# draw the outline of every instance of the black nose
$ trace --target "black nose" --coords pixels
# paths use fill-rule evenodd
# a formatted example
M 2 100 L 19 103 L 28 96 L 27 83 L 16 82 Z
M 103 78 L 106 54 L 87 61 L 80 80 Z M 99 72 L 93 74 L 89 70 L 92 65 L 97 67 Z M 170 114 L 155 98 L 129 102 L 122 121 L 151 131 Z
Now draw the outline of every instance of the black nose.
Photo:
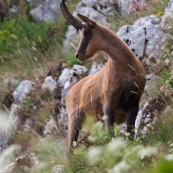
M 76 59 L 78 59 L 79 55 L 79 53 L 76 53 L 75 57 L 76 55 Z

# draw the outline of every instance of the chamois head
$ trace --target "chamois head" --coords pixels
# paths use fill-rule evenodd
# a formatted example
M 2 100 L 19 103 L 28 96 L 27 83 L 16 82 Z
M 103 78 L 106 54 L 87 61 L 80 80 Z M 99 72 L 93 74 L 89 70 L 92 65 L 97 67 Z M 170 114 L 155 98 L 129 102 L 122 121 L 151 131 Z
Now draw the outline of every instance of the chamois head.
M 67 0 L 61 0 L 60 5 L 61 12 L 66 19 L 72 25 L 80 32 L 81 38 L 78 48 L 76 52 L 76 58 L 81 61 L 84 61 L 91 57 L 98 51 L 97 47 L 98 43 L 98 39 L 97 38 L 99 35 L 99 33 L 94 31 L 96 30 L 98 26 L 96 22 L 80 14 L 77 14 L 78 16 L 85 24 L 84 24 L 76 19 L 77 18 L 74 18 L 67 8 L 65 4 L 65 1 Z

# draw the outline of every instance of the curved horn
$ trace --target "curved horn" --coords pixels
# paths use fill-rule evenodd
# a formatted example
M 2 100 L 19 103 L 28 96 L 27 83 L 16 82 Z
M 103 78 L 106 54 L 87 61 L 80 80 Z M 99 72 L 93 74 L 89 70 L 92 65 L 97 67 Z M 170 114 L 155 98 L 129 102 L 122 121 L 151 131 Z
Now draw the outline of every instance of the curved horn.
M 60 4 L 60 8 L 61 12 L 66 19 L 66 20 L 70 22 L 70 24 L 71 24 L 78 30 L 82 28 L 83 26 L 81 22 L 80 22 L 76 19 L 74 17 L 69 11 L 66 6 L 65 1 L 67 0 L 61 0 Z

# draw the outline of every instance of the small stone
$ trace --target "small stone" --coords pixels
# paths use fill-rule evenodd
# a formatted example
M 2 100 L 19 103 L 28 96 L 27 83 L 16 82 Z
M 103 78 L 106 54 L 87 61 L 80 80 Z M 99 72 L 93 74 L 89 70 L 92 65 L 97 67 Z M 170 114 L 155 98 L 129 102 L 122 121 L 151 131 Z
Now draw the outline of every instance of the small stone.
M 53 76 L 47 76 L 45 79 L 43 85 L 42 83 L 42 88 L 43 90 L 46 89 L 50 90 L 51 92 L 57 88 L 57 82 L 51 77 Z
M 150 118 L 145 118 L 144 120 L 144 124 L 147 124 L 153 120 Z
M 22 102 L 25 97 L 31 92 L 32 86 L 32 82 L 28 80 L 23 80 L 25 81 L 22 81 L 13 93 L 14 100 L 17 104 L 18 103 Z
M 54 120 L 52 118 L 51 120 L 47 122 L 45 128 L 44 127 L 44 132 L 43 132 L 45 136 L 51 135 L 53 130 L 56 129 L 56 125 Z
M 61 88 L 62 87 L 65 85 L 66 81 L 68 81 L 70 75 L 70 71 L 72 71 L 68 68 L 64 68 L 58 80 L 58 84 Z
M 55 173 L 63 173 L 64 170 L 64 166 L 62 165 L 57 165 L 53 167 L 52 172 Z
M 146 118 L 150 118 L 151 120 L 152 115 L 150 114 L 149 113 L 146 117 Z
M 80 76 L 88 72 L 88 69 L 86 67 L 79 65 L 74 65 L 70 72 L 71 75 L 76 75 Z

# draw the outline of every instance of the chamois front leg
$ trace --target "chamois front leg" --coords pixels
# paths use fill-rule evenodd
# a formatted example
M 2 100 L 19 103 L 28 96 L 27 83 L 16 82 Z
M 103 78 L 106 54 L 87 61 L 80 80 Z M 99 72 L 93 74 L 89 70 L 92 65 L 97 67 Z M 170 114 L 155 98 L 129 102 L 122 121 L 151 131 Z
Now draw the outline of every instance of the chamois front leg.
M 119 92 L 111 93 L 113 94 L 109 97 L 105 99 L 107 100 L 104 107 L 104 115 L 109 116 L 106 118 L 108 118 L 105 123 L 105 127 L 107 131 L 108 130 L 112 136 L 111 127 L 114 125 L 115 121 L 115 112 L 118 105 L 118 100 L 119 100 L 121 95 L 121 91 L 116 90 Z
M 108 116 L 107 117 L 106 121 L 105 122 L 105 128 L 108 132 L 109 130 L 110 135 L 113 136 L 112 129 L 113 126 L 115 122 L 115 107 L 117 106 L 113 106 L 113 103 L 112 105 L 110 101 L 109 103 L 107 103 L 104 109 L 104 115 Z
M 77 141 L 79 135 L 80 129 L 81 131 L 82 124 L 85 118 L 85 113 L 83 111 L 79 110 L 75 111 L 72 115 L 68 116 L 68 150 L 69 154 L 71 153 L 73 146 L 73 142 Z
M 115 110 L 114 109 L 116 108 L 114 108 L 109 105 L 107 105 L 105 109 L 104 113 L 107 117 L 107 119 L 105 123 L 105 126 L 106 130 L 109 130 L 110 127 L 113 126 L 113 125 L 115 121 Z
M 135 126 L 135 122 L 137 114 L 139 110 L 139 100 L 128 112 L 126 116 L 127 126 L 127 133 L 130 133 L 130 138 L 128 139 L 133 140 L 134 140 L 135 130 L 134 131 Z
M 0 13 L 0 22 L 2 23 L 4 20 L 4 14 L 2 13 Z

